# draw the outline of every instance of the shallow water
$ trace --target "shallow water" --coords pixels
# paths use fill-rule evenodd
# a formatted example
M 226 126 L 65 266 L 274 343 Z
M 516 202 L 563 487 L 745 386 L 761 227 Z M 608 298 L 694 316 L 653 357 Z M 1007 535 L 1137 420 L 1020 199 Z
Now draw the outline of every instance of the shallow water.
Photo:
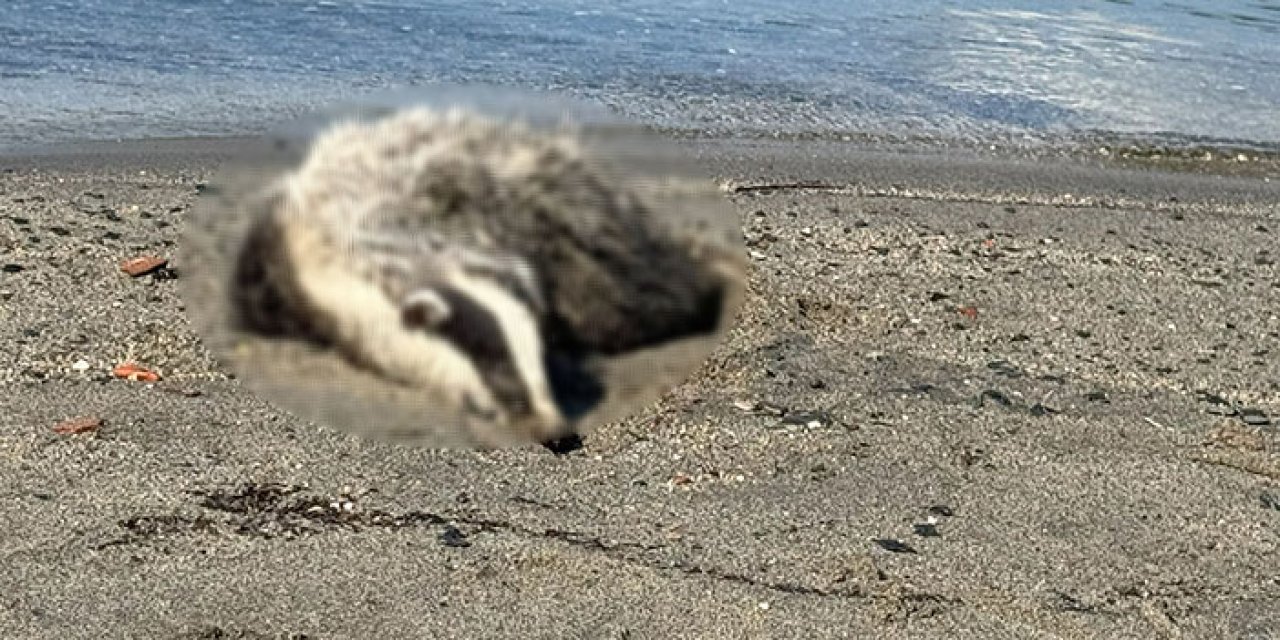
M 9 0 L 0 18 L 0 146 L 75 140 L 249 133 L 308 108 L 378 89 L 435 82 L 478 82 L 566 91 L 662 126 L 718 133 L 748 130 L 834 134 L 913 135 L 968 140 L 997 137 L 1033 140 L 1093 131 L 1280 144 L 1280 1 L 1218 0 L 1211 2 L 945 2 L 882 3 L 863 0 L 812 0 L 799 9 L 763 0 L 637 0 L 615 9 L 584 1 L 354 0 Z

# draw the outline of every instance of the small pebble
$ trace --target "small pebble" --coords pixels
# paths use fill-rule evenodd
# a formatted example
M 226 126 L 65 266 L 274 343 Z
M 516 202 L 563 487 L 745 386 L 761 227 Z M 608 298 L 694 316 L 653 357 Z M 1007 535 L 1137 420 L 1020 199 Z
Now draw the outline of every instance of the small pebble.
M 1261 410 L 1253 408 L 1245 408 L 1240 410 L 1240 417 L 1245 423 L 1251 426 L 1269 426 L 1271 422 L 1268 416 Z
M 931 523 L 919 523 L 914 525 L 913 526 L 913 531 L 917 536 L 926 537 L 939 537 L 940 535 L 935 524 Z
M 440 540 L 446 547 L 450 547 L 464 549 L 471 546 L 471 540 L 467 540 L 467 535 L 465 534 L 455 526 L 449 524 L 440 535 Z
M 1260 496 L 1260 501 L 1263 507 L 1266 508 L 1280 511 L 1280 496 L 1271 493 L 1263 492 Z
M 914 554 L 918 553 L 913 547 L 901 541 L 894 539 L 881 538 L 873 540 L 881 548 L 894 553 L 907 553 Z

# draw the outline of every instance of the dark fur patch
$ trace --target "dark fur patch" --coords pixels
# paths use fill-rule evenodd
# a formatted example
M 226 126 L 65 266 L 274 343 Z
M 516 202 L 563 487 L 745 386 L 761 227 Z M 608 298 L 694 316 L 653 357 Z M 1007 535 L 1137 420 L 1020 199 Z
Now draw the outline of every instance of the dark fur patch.
M 293 267 L 286 258 L 284 246 L 284 232 L 274 214 L 282 198 L 275 193 L 258 203 L 255 217 L 238 254 L 230 285 L 230 296 L 235 320 L 241 330 L 265 336 L 300 339 L 323 344 L 327 343 L 324 319 L 304 301 L 297 285 Z
M 445 320 L 432 327 L 419 327 L 447 339 L 471 358 L 484 378 L 485 382 L 503 406 L 520 413 L 528 412 L 531 405 L 528 391 L 516 367 L 513 353 L 499 322 L 492 312 L 461 291 L 445 287 L 435 289 L 450 307 L 451 312 Z
M 577 419 L 589 412 L 602 401 L 605 395 L 605 389 L 601 381 L 585 367 L 581 359 L 563 353 L 549 352 L 544 355 L 545 367 L 556 403 L 568 419 Z

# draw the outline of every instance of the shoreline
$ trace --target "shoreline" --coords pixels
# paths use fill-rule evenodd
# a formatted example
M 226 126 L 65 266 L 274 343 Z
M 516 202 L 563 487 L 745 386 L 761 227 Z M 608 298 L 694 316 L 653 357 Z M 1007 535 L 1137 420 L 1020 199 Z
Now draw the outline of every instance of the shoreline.
M 80 146 L 74 153 L 0 157 L 0 263 L 0 363 L 0 517 L 0 625 L 28 638 L 100 637 L 102 627 L 128 637 L 357 637 L 366 635 L 524 637 L 528 628 L 581 637 L 889 637 L 1249 637 L 1280 633 L 1280 364 L 1279 180 L 1262 176 L 1123 167 L 1089 156 L 1022 158 L 948 149 L 722 140 L 687 142 L 737 210 L 752 259 L 747 301 L 723 344 L 690 379 L 644 410 L 588 435 L 583 449 L 561 457 L 535 447 L 492 452 L 434 451 L 362 440 L 278 411 L 222 372 L 190 330 L 174 280 L 126 277 L 118 262 L 141 253 L 173 254 L 199 185 L 244 147 L 225 139 Z M 126 356 L 163 371 L 155 386 L 114 379 L 105 371 Z M 69 437 L 52 432 L 58 422 L 87 414 L 104 420 L 98 431 Z
M 908 136 L 894 134 L 825 132 L 785 133 L 762 131 L 708 132 L 697 129 L 657 127 L 650 129 L 658 136 L 693 147 L 708 146 L 738 147 L 771 146 L 790 150 L 821 147 L 890 154 L 941 154 L 1013 161 L 1077 161 L 1124 169 L 1148 169 L 1179 172 L 1266 178 L 1280 181 L 1280 142 L 1258 142 L 1210 139 L 1196 136 L 1087 131 L 1064 134 L 1046 134 L 1030 142 L 1018 133 L 995 134 L 986 139 L 950 138 L 930 135 Z M 0 162 L 87 163 L 109 159 L 144 164 L 164 158 L 180 162 L 215 162 L 229 159 L 259 148 L 268 149 L 274 137 L 270 135 L 242 134 L 64 141 L 0 147 Z

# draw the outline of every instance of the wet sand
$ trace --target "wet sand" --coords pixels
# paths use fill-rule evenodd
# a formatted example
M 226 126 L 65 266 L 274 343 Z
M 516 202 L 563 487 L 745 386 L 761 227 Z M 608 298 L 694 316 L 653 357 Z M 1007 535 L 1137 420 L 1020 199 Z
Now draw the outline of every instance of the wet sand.
M 1271 637 L 1280 629 L 1280 331 L 1280 177 L 1204 165 L 1196 172 L 1103 165 L 1099 159 L 1018 158 L 931 149 L 875 149 L 835 143 L 694 142 L 738 209 L 752 256 L 747 304 L 727 339 L 694 377 L 634 417 L 603 427 L 567 456 L 534 447 L 491 452 L 435 451 L 371 442 L 298 420 L 254 397 L 204 352 L 181 311 L 177 281 L 127 277 L 117 265 L 137 254 L 175 255 L 185 213 L 233 141 L 167 141 L 0 159 L 0 594 L 0 628 L 14 638 L 690 637 Z M 107 370 L 125 357 L 156 367 L 165 377 L 156 386 L 111 378 Z M 88 414 L 105 421 L 94 434 L 58 435 L 55 423 Z

